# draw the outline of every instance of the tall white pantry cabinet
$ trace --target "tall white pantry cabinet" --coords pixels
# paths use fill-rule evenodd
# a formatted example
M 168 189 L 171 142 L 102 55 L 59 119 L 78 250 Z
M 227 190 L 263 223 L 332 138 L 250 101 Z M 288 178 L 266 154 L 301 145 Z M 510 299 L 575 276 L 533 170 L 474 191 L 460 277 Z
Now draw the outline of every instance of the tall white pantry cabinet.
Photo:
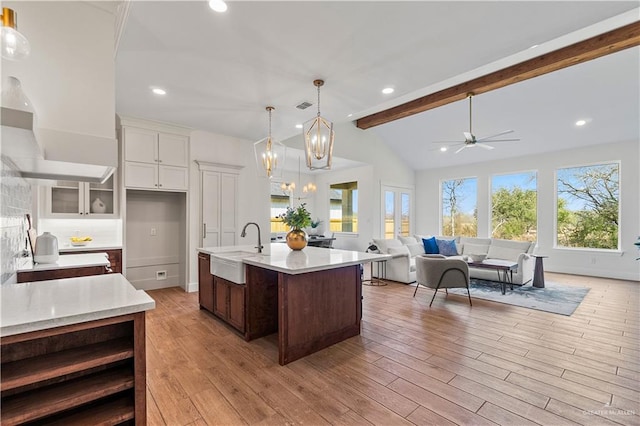
M 238 205 L 238 178 L 242 166 L 206 162 L 196 160 L 200 173 L 201 239 L 202 247 L 232 246 L 237 244 L 238 224 L 237 217 Z
M 120 204 L 122 208 L 123 246 L 123 272 L 128 280 L 137 288 L 146 290 L 174 286 L 180 286 L 186 289 L 189 264 L 192 257 L 188 251 L 189 243 L 188 235 L 189 223 L 190 129 L 175 125 L 127 117 L 118 117 L 120 163 L 119 174 L 121 186 Z

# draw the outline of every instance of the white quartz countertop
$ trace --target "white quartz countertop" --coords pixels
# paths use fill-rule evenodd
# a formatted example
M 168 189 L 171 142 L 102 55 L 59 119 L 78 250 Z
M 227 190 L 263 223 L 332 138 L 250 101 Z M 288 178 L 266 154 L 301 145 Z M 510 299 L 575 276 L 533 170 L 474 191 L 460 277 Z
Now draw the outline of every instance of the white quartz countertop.
M 3 284 L 0 288 L 1 301 L 0 332 L 1 337 L 118 316 L 154 309 L 155 301 L 142 290 L 137 290 L 120 274 L 106 274 L 93 276 L 15 284 Z
M 63 269 L 78 268 L 98 266 L 107 266 L 111 264 L 106 253 L 101 252 L 99 253 L 92 253 L 68 255 L 59 256 L 57 263 L 35 263 L 29 260 L 18 266 L 17 271 L 22 272 L 45 271 Z
M 376 261 L 391 259 L 389 254 L 377 254 L 353 251 L 306 246 L 303 250 L 297 251 L 291 250 L 286 244 L 276 243 L 270 243 L 270 255 L 258 254 L 253 246 L 231 246 L 198 248 L 198 251 L 224 258 L 226 253 L 234 253 L 229 259 L 238 259 L 237 251 L 247 251 L 247 255 L 242 257 L 243 263 L 289 274 L 298 274 L 331 269 Z
M 90 243 L 84 246 L 73 246 L 69 244 L 59 248 L 59 253 L 68 253 L 90 251 L 113 250 L 121 250 L 123 246 L 119 245 L 94 245 Z

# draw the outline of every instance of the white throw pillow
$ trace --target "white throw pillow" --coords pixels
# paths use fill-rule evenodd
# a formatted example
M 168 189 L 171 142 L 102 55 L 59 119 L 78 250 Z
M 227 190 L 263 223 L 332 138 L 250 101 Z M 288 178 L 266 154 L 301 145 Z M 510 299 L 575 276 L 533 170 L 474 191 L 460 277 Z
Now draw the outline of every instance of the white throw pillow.
M 418 242 L 414 237 L 410 237 L 398 236 L 399 242 L 400 240 L 403 245 L 417 244 Z
M 524 252 L 519 248 L 509 248 L 497 246 L 492 244 L 489 248 L 487 255 L 487 259 L 500 259 L 512 261 L 517 262 L 520 254 Z
M 402 245 L 403 244 L 399 241 L 401 240 L 393 239 L 373 239 L 373 243 L 377 246 L 381 253 L 389 253 L 389 248 L 392 247 L 401 247 Z
M 408 248 L 409 252 L 412 257 L 423 254 L 425 253 L 424 248 L 424 244 L 420 243 L 416 243 L 414 244 L 407 244 L 406 247 Z
M 487 254 L 489 248 L 487 245 L 464 243 L 463 249 L 463 253 L 461 254 Z
M 398 247 L 389 247 L 387 253 L 390 254 L 403 254 L 410 255 L 410 253 L 408 247 L 402 245 Z

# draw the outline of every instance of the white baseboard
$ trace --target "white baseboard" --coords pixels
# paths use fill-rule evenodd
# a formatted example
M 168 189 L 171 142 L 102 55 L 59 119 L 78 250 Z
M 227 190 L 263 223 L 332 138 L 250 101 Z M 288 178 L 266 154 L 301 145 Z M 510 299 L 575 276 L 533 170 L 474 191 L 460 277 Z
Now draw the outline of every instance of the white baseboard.
M 191 293 L 191 292 L 195 292 L 199 290 L 199 287 L 197 282 L 191 282 L 187 284 L 186 292 Z

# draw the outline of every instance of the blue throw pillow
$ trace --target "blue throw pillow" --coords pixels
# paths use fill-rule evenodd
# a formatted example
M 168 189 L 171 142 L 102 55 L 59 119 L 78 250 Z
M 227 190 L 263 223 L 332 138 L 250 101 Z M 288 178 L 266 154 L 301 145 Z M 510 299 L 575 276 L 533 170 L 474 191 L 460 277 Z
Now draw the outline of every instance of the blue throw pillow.
M 456 245 L 454 240 L 446 240 L 436 239 L 436 243 L 440 254 L 447 256 L 453 256 L 458 254 Z
M 439 251 L 435 236 L 430 238 L 428 239 L 422 239 L 425 251 L 425 254 L 439 254 Z

